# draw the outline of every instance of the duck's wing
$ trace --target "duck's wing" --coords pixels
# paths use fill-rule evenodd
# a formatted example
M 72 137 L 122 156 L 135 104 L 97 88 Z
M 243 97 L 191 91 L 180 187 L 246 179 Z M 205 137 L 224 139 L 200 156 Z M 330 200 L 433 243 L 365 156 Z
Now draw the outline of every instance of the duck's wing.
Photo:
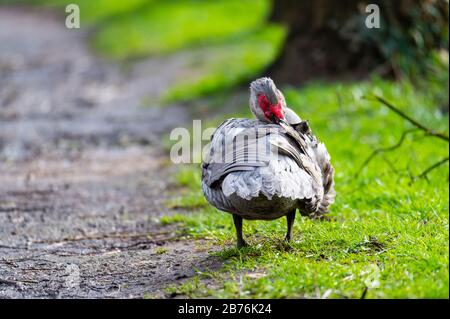
M 214 133 L 211 140 L 202 165 L 202 173 L 203 182 L 210 187 L 215 183 L 228 174 L 237 171 L 247 171 L 252 170 L 256 167 L 266 166 L 269 160 L 270 154 L 265 148 L 266 146 L 261 143 L 261 138 L 269 134 L 269 129 L 270 125 L 255 120 L 241 119 L 229 119 L 221 124 Z

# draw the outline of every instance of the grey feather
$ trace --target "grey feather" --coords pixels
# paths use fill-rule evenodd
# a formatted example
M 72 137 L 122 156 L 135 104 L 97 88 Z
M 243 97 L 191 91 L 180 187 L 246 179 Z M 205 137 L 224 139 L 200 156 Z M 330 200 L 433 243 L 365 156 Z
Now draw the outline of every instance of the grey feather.
M 301 118 L 291 109 L 287 107 L 285 109 L 285 119 L 288 124 L 293 125 L 294 125 L 298 124 L 302 122 Z

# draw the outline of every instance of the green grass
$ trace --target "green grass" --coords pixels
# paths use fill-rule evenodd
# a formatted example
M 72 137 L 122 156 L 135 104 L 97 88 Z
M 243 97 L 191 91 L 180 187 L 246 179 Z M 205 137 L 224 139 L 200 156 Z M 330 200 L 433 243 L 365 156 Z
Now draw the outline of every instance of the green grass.
M 224 0 L 210 1 L 188 0 L 178 0 L 174 1 L 158 1 L 137 12 L 119 17 L 109 24 L 101 28 L 94 38 L 94 47 L 106 55 L 118 58 L 125 58 L 153 54 L 164 54 L 195 45 L 206 44 L 223 41 L 223 39 L 249 30 L 255 30 L 263 26 L 270 7 L 270 2 L 266 0 Z M 248 11 L 250 4 L 252 8 L 252 15 Z
M 312 84 L 300 90 L 285 88 L 287 102 L 305 119 L 309 119 L 313 130 L 327 145 L 336 171 L 336 202 L 332 207 L 329 221 L 316 221 L 297 217 L 294 240 L 289 246 L 281 242 L 285 232 L 285 220 L 244 222 L 244 230 L 251 247 L 240 250 L 235 249 L 235 236 L 231 216 L 206 205 L 200 190 L 200 172 L 198 166 L 184 167 L 177 177 L 181 189 L 185 192 L 178 204 L 192 210 L 191 214 L 179 214 L 161 219 L 161 223 L 179 223 L 186 233 L 194 238 L 207 238 L 212 245 L 221 247 L 216 255 L 224 261 L 224 268 L 219 271 L 203 274 L 179 287 L 175 286 L 169 290 L 193 297 L 234 297 L 287 298 L 296 297 L 319 298 L 359 298 L 368 286 L 366 298 L 449 298 L 448 267 L 448 163 L 430 173 L 427 179 L 419 179 L 412 183 L 409 175 L 416 175 L 435 162 L 448 155 L 448 146 L 445 142 L 415 133 L 407 138 L 402 147 L 392 152 L 378 156 L 355 178 L 361 165 L 374 149 L 395 144 L 404 130 L 409 129 L 410 125 L 378 103 L 361 99 L 362 95 L 379 94 L 412 116 L 429 126 L 448 133 L 448 115 L 443 115 L 437 111 L 430 96 L 413 88 L 408 82 L 394 83 L 374 79 L 366 83 L 352 84 Z M 215 279 L 214 290 L 201 285 L 204 276 Z
M 164 247 L 160 247 L 156 249 L 155 252 L 155 253 L 159 255 L 166 254 L 168 251 L 168 249 Z

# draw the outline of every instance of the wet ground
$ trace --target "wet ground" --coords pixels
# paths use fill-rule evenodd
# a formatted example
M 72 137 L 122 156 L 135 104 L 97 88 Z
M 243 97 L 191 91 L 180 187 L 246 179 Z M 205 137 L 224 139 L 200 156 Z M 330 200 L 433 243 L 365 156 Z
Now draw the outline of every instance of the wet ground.
M 170 175 L 174 169 L 161 149 L 161 138 L 174 127 L 187 125 L 191 117 L 181 105 L 160 107 L 157 97 L 174 81 L 185 62 L 182 55 L 147 59 L 124 66 L 110 63 L 95 57 L 86 46 L 89 30 L 69 30 L 64 27 L 64 19 L 52 13 L 27 9 L 0 8 L 0 298 L 88 298 L 109 297 L 116 298 L 167 297 L 163 289 L 193 275 L 197 269 L 221 266 L 209 254 L 209 248 L 200 241 L 188 241 L 178 238 L 173 226 L 160 226 L 157 221 L 160 216 L 170 213 L 163 204 L 169 195 Z

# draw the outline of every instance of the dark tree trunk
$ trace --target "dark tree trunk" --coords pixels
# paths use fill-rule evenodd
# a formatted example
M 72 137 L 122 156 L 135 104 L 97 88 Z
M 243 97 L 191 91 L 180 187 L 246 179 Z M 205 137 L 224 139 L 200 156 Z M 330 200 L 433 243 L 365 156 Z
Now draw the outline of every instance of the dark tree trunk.
M 393 29 L 399 30 L 407 35 L 413 21 L 410 15 L 412 9 L 419 8 L 419 14 L 425 1 L 413 0 L 398 0 L 394 1 L 372 0 L 365 1 L 357 0 L 274 0 L 272 13 L 270 20 L 287 26 L 289 31 L 285 45 L 279 57 L 267 72 L 276 82 L 287 83 L 300 83 L 312 79 L 362 79 L 375 70 L 383 76 L 393 75 L 393 65 L 382 51 L 378 42 L 382 42 L 390 36 Z M 365 12 L 366 6 L 372 3 L 380 7 L 381 29 L 368 29 L 365 25 L 365 18 L 370 14 Z M 448 24 L 448 10 L 447 12 L 447 26 Z

